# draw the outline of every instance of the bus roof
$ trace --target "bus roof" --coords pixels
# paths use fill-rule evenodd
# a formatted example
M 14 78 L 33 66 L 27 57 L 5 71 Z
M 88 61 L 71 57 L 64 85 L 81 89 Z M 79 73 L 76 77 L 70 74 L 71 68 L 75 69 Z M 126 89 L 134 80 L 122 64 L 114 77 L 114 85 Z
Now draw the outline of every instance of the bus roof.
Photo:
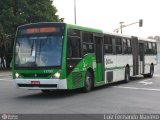
M 152 39 L 142 38 L 138 37 L 139 40 L 143 41 L 152 42 L 156 42 L 156 40 Z
M 111 35 L 119 37 L 132 38 L 132 36 L 128 35 L 121 34 L 108 32 L 104 31 L 103 32 L 104 34 Z M 138 40 L 150 42 L 156 42 L 156 40 L 152 39 L 150 39 L 138 37 Z M 135 37 L 137 37 L 136 35 Z
M 39 22 L 35 23 L 31 23 L 18 26 L 18 28 L 21 28 L 32 25 L 45 24 L 61 24 L 62 25 L 63 24 L 67 26 L 67 28 L 72 28 L 80 30 L 82 30 L 90 32 L 100 33 L 104 34 L 111 35 L 119 37 L 132 38 L 132 36 L 130 35 L 126 35 L 122 34 L 124 35 L 116 33 L 115 33 L 104 31 L 100 29 L 97 29 L 88 27 L 78 26 L 80 25 L 69 24 L 61 22 Z M 156 40 L 152 39 L 142 38 L 138 37 L 138 40 L 152 42 L 156 42 Z
M 93 28 L 80 26 L 71 24 L 67 24 L 67 28 L 72 28 L 80 30 L 82 30 L 90 32 L 103 33 L 102 30 Z
M 111 35 L 119 37 L 122 37 L 131 38 L 131 36 L 122 34 L 115 33 L 104 31 L 103 32 L 104 34 Z

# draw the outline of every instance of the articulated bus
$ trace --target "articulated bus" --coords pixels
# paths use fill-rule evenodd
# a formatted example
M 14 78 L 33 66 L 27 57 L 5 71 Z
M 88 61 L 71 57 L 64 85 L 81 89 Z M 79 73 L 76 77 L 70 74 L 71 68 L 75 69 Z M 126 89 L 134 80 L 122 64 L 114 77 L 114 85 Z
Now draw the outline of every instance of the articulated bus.
M 82 88 L 86 92 L 90 91 L 94 87 L 100 86 L 114 82 L 124 80 L 125 82 L 129 82 L 131 76 L 142 75 L 145 77 L 152 77 L 154 72 L 154 67 L 157 63 L 157 50 L 156 41 L 151 39 L 144 39 L 134 36 L 129 36 L 106 32 L 99 29 L 90 28 L 64 23 L 58 23 L 46 22 L 44 23 L 35 23 L 23 25 L 18 27 L 14 45 L 13 64 L 13 79 L 15 79 L 16 87 L 21 88 L 35 90 L 40 90 L 43 92 L 48 92 L 55 89 L 68 90 Z

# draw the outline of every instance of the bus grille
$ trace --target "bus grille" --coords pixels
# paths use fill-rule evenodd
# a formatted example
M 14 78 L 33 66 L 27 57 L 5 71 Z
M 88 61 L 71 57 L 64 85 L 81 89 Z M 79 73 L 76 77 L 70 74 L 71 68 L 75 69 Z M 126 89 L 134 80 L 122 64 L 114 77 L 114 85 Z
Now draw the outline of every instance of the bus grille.
M 72 75 L 73 81 L 72 79 L 73 88 L 77 88 L 82 87 L 82 73 L 80 72 L 74 72 Z
M 52 87 L 57 88 L 57 84 L 42 84 L 38 85 L 28 84 L 18 84 L 19 87 L 44 87 L 42 88 Z
M 40 73 L 42 74 L 36 73 L 21 73 L 22 76 L 26 78 L 46 78 L 50 76 L 52 74 L 48 73 L 44 73 L 46 74 Z

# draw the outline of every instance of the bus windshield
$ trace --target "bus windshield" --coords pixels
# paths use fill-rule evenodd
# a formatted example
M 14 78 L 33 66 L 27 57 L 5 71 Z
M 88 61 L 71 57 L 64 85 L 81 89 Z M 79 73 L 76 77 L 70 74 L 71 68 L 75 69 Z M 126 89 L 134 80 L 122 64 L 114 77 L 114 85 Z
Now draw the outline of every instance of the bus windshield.
M 34 36 L 28 36 L 18 37 L 16 41 L 16 48 L 15 53 L 16 51 L 15 58 L 15 67 L 34 67 L 44 67 L 57 66 L 61 66 L 62 47 L 63 40 L 63 36 L 53 35 L 51 36 L 38 36 L 40 37 Z

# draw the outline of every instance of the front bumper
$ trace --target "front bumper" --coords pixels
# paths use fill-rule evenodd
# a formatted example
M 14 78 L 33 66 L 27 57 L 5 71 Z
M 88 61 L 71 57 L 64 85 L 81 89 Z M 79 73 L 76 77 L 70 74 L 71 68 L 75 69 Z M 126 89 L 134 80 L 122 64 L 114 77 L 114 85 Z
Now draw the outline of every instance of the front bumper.
M 65 79 L 15 79 L 16 86 L 19 88 L 34 90 L 47 90 L 62 89 L 67 89 L 67 80 Z M 34 84 L 31 84 L 32 81 L 38 81 L 41 83 L 37 85 Z

